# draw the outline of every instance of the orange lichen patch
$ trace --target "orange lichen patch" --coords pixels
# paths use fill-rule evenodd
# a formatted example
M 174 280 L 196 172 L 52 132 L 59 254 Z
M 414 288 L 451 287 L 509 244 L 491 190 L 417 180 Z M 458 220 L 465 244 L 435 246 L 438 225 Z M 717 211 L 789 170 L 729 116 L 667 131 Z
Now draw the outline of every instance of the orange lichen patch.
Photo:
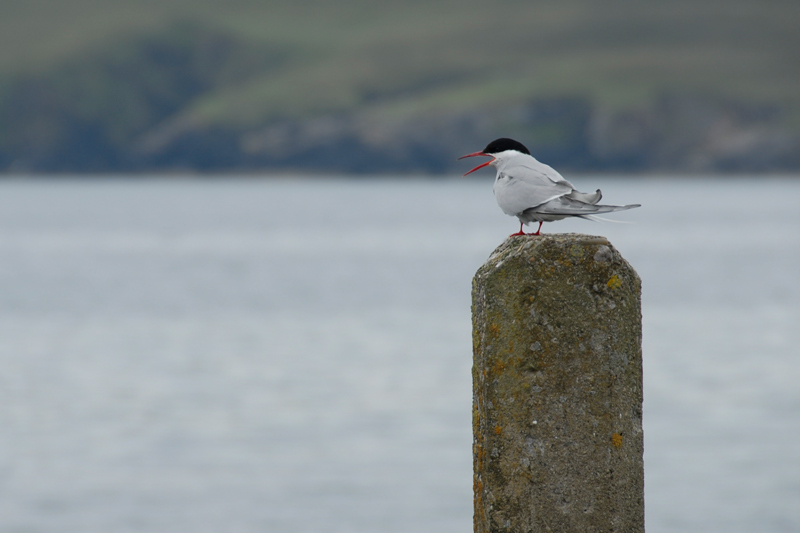
M 479 531 L 479 528 L 485 531 L 486 518 L 483 499 L 483 484 L 477 476 L 475 476 L 473 485 L 474 497 L 474 513 L 473 517 L 474 525 L 474 531 Z
M 482 345 L 480 336 L 477 331 L 477 329 L 476 328 L 473 332 L 473 353 L 477 353 L 481 351 Z
M 623 438 L 621 434 L 617 433 L 614 433 L 611 438 L 612 445 L 616 448 L 620 448 L 621 447 L 623 442 Z
M 492 367 L 492 372 L 494 373 L 498 373 L 502 372 L 505 368 L 506 366 L 506 362 L 500 359 L 496 359 L 493 364 Z
M 477 471 L 481 471 L 485 462 L 486 454 L 485 450 L 483 446 L 477 446 L 474 452 L 475 456 L 476 467 Z
M 497 336 L 499 333 L 499 327 L 495 324 L 490 324 L 488 329 L 491 336 Z
M 622 284 L 622 282 L 620 278 L 616 275 L 615 275 L 611 277 L 607 283 L 607 287 L 614 289 L 619 288 Z
M 494 429 L 495 434 L 500 435 L 502 432 L 502 427 L 498 425 L 496 425 Z

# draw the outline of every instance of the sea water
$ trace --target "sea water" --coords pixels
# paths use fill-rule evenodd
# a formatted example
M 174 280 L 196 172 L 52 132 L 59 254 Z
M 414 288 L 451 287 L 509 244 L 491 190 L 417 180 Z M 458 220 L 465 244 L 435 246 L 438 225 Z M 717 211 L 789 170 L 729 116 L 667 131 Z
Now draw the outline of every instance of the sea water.
M 495 206 L 489 177 L 477 180 L 241 178 L 223 176 L 203 179 L 34 179 L 0 181 L 0 530 L 4 532 L 465 532 L 472 528 L 470 281 L 475 271 L 518 224 Z M 642 203 L 642 208 L 608 216 L 625 224 L 566 221 L 544 225 L 544 232 L 574 231 L 607 236 L 643 278 L 646 511 L 648 532 L 772 532 L 800 530 L 800 214 L 800 180 L 785 178 L 624 178 L 580 176 L 570 178 L 582 191 L 602 187 L 608 203 Z

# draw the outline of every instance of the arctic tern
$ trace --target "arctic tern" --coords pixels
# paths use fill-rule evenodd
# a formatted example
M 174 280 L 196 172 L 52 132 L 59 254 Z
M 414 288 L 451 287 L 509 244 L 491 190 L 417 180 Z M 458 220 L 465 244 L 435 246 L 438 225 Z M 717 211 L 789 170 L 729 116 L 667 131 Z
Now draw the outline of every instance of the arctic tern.
M 500 138 L 491 142 L 481 151 L 465 155 L 458 159 L 480 156 L 485 156 L 493 158 L 467 172 L 464 176 L 488 165 L 496 167 L 497 173 L 493 188 L 497 202 L 503 212 L 510 216 L 516 216 L 520 222 L 520 231 L 511 235 L 527 235 L 523 231 L 523 226 L 531 222 L 540 222 L 537 231 L 529 235 L 539 235 L 543 223 L 571 217 L 590 219 L 599 214 L 630 209 L 641 206 L 637 204 L 620 206 L 608 205 L 597 205 L 603 195 L 599 189 L 592 193 L 578 192 L 574 186 L 551 167 L 536 160 L 525 146 L 519 142 L 508 138 Z

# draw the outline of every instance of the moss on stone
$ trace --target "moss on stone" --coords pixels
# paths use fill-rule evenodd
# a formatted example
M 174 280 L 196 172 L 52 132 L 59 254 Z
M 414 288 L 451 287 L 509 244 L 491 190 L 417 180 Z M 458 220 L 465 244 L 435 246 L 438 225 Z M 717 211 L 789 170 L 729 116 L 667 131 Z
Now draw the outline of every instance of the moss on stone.
M 578 234 L 557 234 L 510 238 L 493 252 L 473 279 L 474 409 L 475 531 L 643 531 L 643 460 L 640 278 L 605 238 Z

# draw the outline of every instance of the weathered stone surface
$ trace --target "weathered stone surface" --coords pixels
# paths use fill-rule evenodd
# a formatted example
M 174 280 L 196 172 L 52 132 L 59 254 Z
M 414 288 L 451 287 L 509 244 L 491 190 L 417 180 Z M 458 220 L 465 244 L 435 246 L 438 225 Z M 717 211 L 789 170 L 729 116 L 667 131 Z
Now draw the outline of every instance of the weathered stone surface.
M 473 279 L 473 394 L 474 532 L 644 532 L 641 322 L 641 281 L 637 274 L 605 238 L 578 234 L 554 234 L 510 238 L 495 250 Z

